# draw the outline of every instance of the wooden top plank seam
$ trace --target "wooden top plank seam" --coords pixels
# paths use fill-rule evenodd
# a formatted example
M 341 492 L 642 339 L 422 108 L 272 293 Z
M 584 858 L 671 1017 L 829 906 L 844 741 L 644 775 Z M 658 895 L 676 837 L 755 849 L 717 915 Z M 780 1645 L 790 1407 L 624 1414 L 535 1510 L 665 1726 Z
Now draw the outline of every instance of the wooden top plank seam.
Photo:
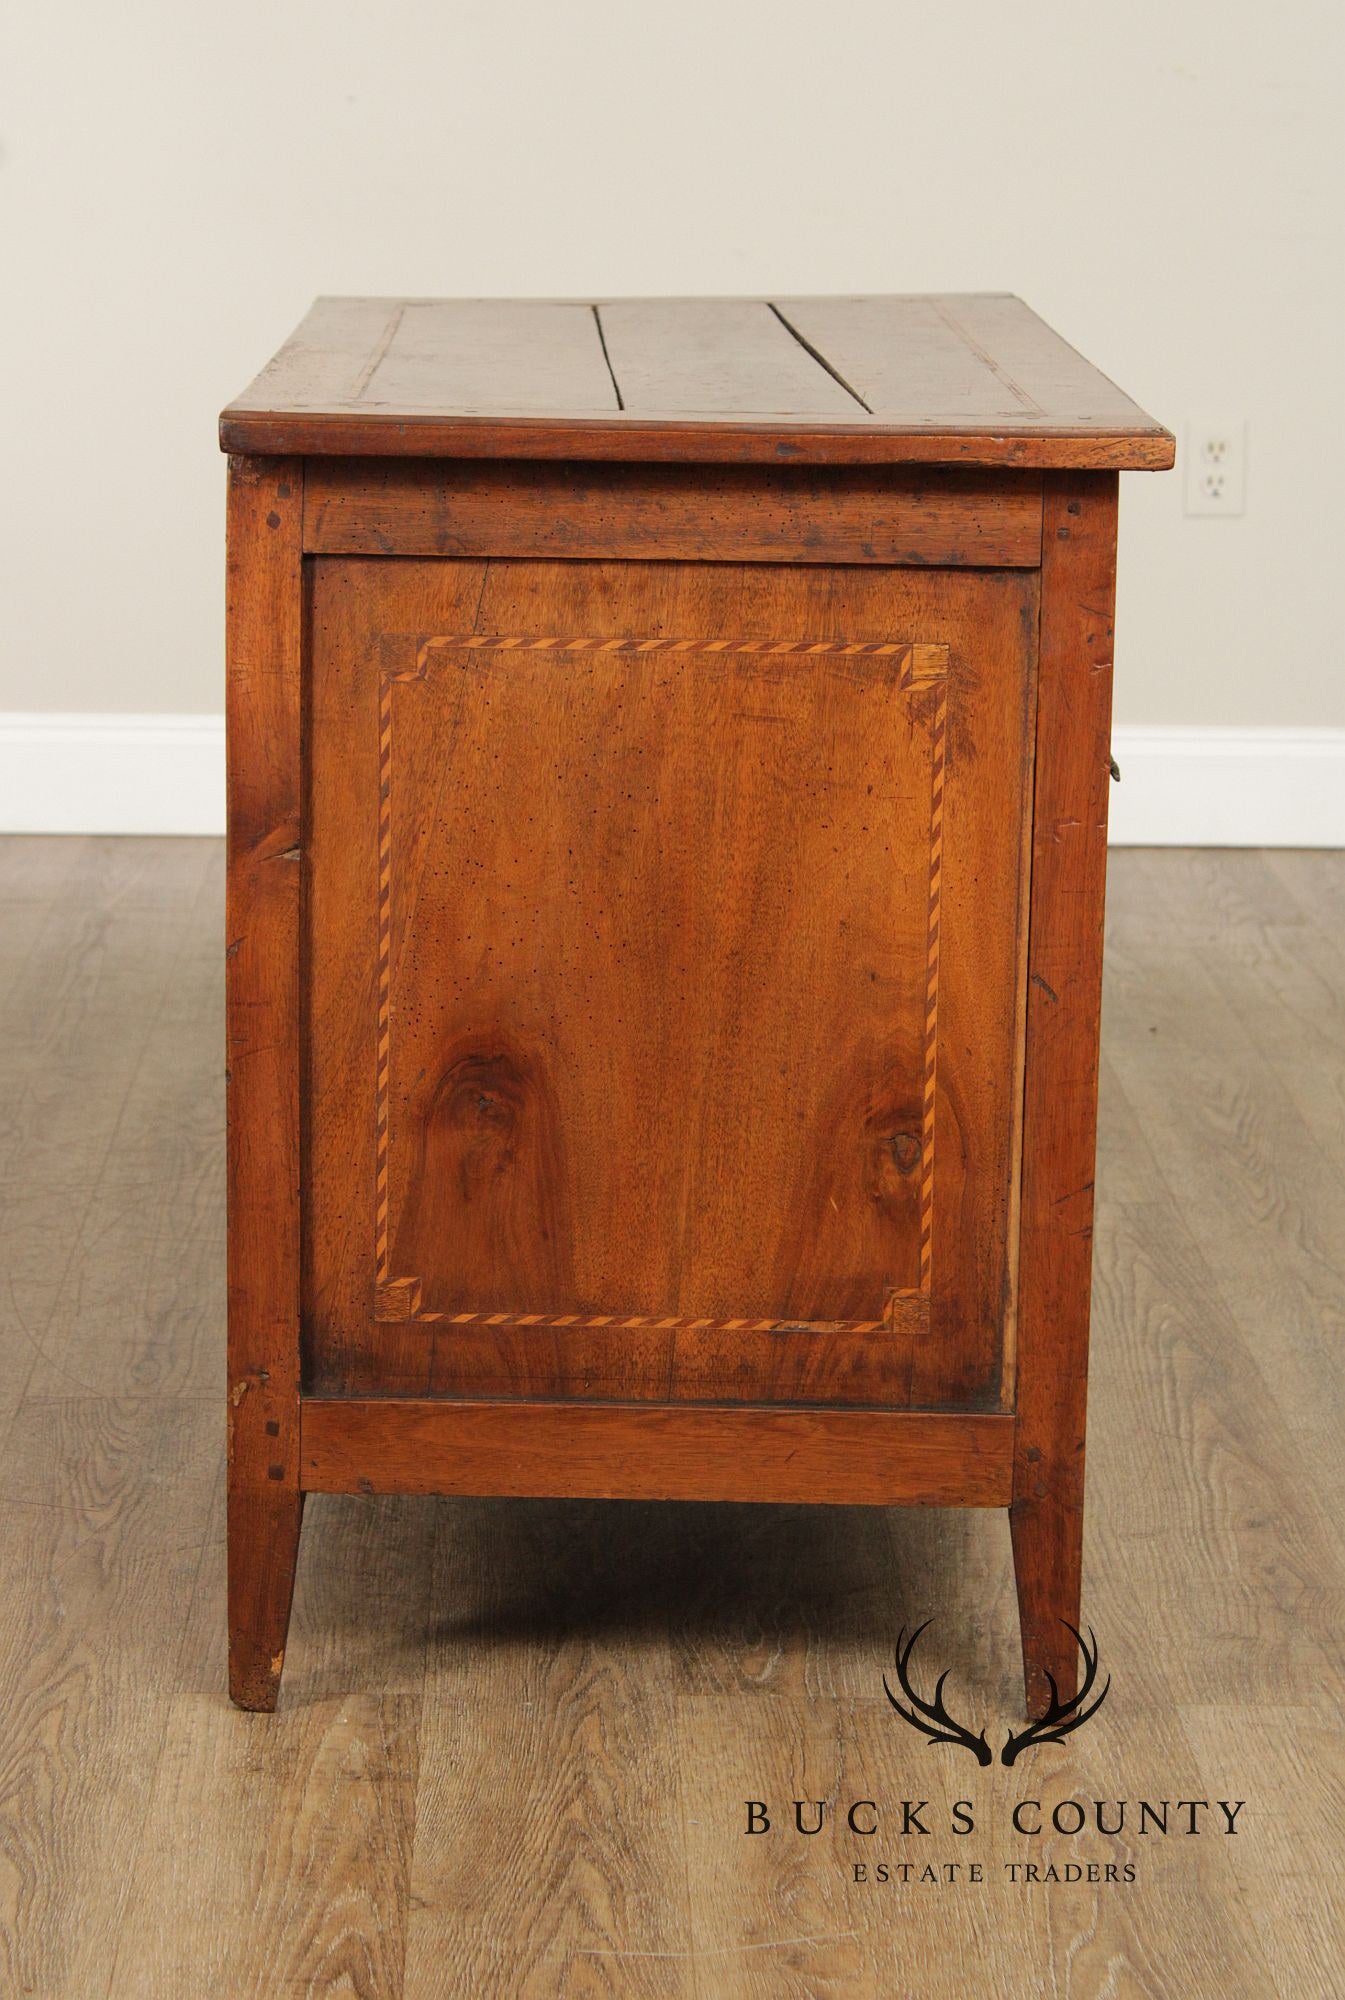
M 406 309 L 405 303 L 399 302 L 390 316 L 383 336 L 371 349 L 365 365 L 354 386 L 353 397 L 354 402 L 363 402 L 368 388 L 400 329 Z
M 626 406 L 619 381 L 611 359 L 605 334 L 602 324 L 600 305 L 595 302 L 591 308 L 605 364 L 608 370 L 619 411 L 624 411 Z
M 970 332 L 952 312 L 944 299 L 936 299 L 935 310 L 952 331 L 962 340 L 977 358 L 1032 415 L 1043 418 L 1045 413 L 1041 406 L 1009 373 Z
M 791 322 L 779 306 L 771 300 L 768 307 L 783 327 L 813 360 L 870 416 L 874 415 L 871 406 L 859 392 L 819 349 L 814 346 Z

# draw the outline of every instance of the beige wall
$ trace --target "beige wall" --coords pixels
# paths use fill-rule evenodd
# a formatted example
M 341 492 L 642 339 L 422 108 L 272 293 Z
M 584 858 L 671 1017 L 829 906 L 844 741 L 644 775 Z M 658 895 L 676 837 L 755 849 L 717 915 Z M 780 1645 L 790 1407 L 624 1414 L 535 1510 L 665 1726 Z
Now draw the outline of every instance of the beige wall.
M 1174 429 L 1193 415 L 1249 419 L 1249 505 L 1243 521 L 1185 519 L 1179 475 L 1127 475 L 1124 488 L 1119 714 L 1127 722 L 1345 724 L 1333 602 L 1342 488 L 1340 138 L 1341 9 L 1325 0 L 1267 7 L 1236 0 L 909 5 L 688 0 L 679 7 L 487 0 L 230 0 L 223 5 L 50 0 L 13 11 L 0 66 L 4 278 L 0 709 L 213 710 L 220 708 L 222 476 L 213 419 L 318 292 L 525 293 L 1015 289 Z

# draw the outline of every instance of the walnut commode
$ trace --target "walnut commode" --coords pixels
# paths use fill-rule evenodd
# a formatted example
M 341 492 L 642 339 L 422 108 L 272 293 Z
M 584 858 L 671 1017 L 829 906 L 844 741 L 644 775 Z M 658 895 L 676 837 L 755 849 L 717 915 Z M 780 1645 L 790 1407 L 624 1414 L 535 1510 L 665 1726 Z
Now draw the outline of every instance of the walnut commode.
M 325 299 L 221 422 L 229 481 L 229 1502 L 231 1694 L 246 1708 L 276 1705 L 305 1492 L 508 1494 L 1009 1507 L 1030 1710 L 1075 1683 L 1079 1587 L 1118 470 L 1170 466 L 1173 440 L 1011 296 L 755 301 L 482 302 Z

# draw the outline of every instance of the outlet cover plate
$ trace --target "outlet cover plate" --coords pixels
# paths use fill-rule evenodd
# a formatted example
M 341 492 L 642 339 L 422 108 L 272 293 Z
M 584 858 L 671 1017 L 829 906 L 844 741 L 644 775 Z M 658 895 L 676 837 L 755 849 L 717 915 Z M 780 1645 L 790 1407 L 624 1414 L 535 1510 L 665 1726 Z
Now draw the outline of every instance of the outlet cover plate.
M 1245 514 L 1247 448 L 1245 419 L 1190 421 L 1185 428 L 1184 476 L 1184 512 L 1189 516 L 1236 518 Z

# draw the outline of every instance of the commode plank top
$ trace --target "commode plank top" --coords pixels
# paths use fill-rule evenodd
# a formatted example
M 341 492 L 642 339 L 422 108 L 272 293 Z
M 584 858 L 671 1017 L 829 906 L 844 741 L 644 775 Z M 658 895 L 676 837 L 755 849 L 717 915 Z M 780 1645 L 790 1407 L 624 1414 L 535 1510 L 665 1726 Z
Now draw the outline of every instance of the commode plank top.
M 1030 1710 L 1073 1688 L 1079 1580 L 1118 470 L 1170 466 L 1173 439 L 1010 295 L 838 299 L 534 302 L 324 299 L 220 424 L 229 478 L 229 1494 L 231 1694 L 247 1708 L 275 1707 L 306 1491 L 1003 1506 L 1009 1509 Z

